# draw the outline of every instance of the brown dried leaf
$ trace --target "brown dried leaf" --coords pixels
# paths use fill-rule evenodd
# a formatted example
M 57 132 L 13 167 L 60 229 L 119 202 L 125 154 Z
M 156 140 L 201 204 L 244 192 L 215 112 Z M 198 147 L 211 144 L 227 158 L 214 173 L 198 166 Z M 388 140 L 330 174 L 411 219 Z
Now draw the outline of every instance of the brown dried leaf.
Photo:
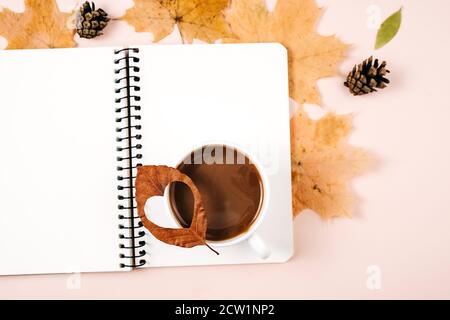
M 67 27 L 67 22 L 71 15 L 70 13 L 63 13 L 59 11 L 55 0 L 25 0 L 25 11 L 22 13 L 17 13 L 5 8 L 0 13 L 0 35 L 5 37 L 8 41 L 7 49 L 55 48 L 75 47 L 76 43 L 73 38 L 75 31 Z
M 338 216 L 344 216 L 351 217 L 355 198 L 348 185 L 349 181 L 355 176 L 364 172 L 371 162 L 370 156 L 362 149 L 349 145 L 347 139 L 352 127 L 352 116 L 346 115 L 338 115 L 329 113 L 317 121 L 310 119 L 304 110 L 300 109 L 291 121 L 291 145 L 292 179 L 293 210 L 295 215 L 307 208 L 312 209 L 326 219 Z
M 225 17 L 230 24 L 231 28 L 237 39 L 226 39 L 226 42 L 278 42 L 284 45 L 288 50 L 289 60 L 290 96 L 299 103 L 320 103 L 320 97 L 316 87 L 316 82 L 319 78 L 333 76 L 337 73 L 337 66 L 344 56 L 348 47 L 334 36 L 321 36 L 315 30 L 316 24 L 319 18 L 321 10 L 317 7 L 314 0 L 278 0 L 273 12 L 268 11 L 264 0 L 234 0 Z
M 194 38 L 211 43 L 218 39 L 231 35 L 229 27 L 224 18 L 222 11 L 228 7 L 229 0 L 135 0 L 135 6 L 129 9 L 122 18 L 135 28 L 136 32 L 151 32 L 154 37 L 154 42 L 157 42 L 170 34 L 173 30 L 176 24 L 184 43 L 192 43 Z
M 163 166 L 150 166 L 139 166 L 135 185 L 138 214 L 143 224 L 157 239 L 168 244 L 189 248 L 199 245 L 207 245 L 205 241 L 207 226 L 207 220 L 200 193 L 191 179 L 186 175 L 174 168 Z M 171 228 L 165 228 L 157 225 L 151 221 L 146 217 L 144 209 L 146 201 L 153 196 L 163 196 L 165 188 L 173 181 L 182 182 L 189 186 L 193 194 L 194 200 L 194 209 L 191 226 L 188 228 L 181 228 L 177 229 Z

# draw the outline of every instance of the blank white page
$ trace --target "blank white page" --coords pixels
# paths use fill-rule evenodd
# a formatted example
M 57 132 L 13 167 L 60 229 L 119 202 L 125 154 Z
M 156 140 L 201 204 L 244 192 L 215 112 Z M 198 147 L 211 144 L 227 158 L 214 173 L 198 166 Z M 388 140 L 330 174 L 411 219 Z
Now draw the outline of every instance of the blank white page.
M 271 255 L 266 259 L 261 259 L 245 241 L 234 246 L 215 248 L 221 253 L 218 257 L 204 245 L 188 249 L 167 245 L 148 234 L 150 256 L 147 266 L 197 265 L 283 262 L 290 258 L 293 252 L 293 238 L 291 196 L 290 141 L 289 124 L 288 62 L 286 49 L 278 43 L 260 43 L 255 44 L 239 44 L 143 46 L 139 54 L 142 59 L 140 72 L 142 129 L 142 163 L 175 166 L 188 154 L 197 147 L 211 143 L 229 143 L 240 146 L 252 152 L 252 158 L 257 158 L 267 172 L 271 192 L 267 214 L 257 232 L 271 250 Z M 148 204 L 146 212 L 154 222 L 166 227 L 178 227 L 164 202 L 154 197 Z
M 115 136 L 114 89 L 114 48 L 109 48 L 85 49 L 63 49 L 39 50 L 0 51 L 0 271 L 1 275 L 12 274 L 53 273 L 120 270 L 118 224 Z

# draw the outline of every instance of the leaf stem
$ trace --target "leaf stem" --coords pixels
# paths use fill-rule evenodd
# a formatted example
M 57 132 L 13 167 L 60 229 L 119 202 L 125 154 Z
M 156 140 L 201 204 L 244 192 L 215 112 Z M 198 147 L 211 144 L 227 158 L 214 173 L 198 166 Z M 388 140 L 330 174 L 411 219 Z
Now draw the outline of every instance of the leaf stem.
M 205 242 L 205 244 L 209 249 L 215 253 L 217 254 L 215 255 L 219 255 L 219 252 L 215 250 Z

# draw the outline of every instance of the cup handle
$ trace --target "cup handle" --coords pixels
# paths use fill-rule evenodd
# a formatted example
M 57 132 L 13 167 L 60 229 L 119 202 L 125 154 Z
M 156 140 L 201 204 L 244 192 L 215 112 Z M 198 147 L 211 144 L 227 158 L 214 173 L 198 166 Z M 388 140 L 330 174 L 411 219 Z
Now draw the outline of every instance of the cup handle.
M 270 256 L 271 252 L 269 248 L 265 243 L 264 240 L 255 233 L 247 240 L 249 244 L 252 248 L 262 259 L 266 259 Z

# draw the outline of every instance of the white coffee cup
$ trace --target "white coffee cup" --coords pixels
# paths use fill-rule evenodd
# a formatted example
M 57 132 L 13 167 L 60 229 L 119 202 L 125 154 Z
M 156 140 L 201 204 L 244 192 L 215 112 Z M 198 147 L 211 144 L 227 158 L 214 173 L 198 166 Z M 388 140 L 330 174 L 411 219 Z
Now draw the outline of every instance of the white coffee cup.
M 262 201 L 256 218 L 246 231 L 232 238 L 219 241 L 215 241 L 207 240 L 208 245 L 215 247 L 226 247 L 235 245 L 243 242 L 247 242 L 253 250 L 263 259 L 265 259 L 270 256 L 271 252 L 269 248 L 261 237 L 257 233 L 258 228 L 264 220 L 267 214 L 270 197 L 270 187 L 268 181 L 267 175 L 263 167 L 256 158 L 242 148 L 233 144 L 220 142 L 215 141 L 215 142 L 204 144 L 198 147 L 194 148 L 189 152 L 177 163 L 173 166 L 176 168 L 191 154 L 197 150 L 201 150 L 204 146 L 221 145 L 234 149 L 242 154 L 244 154 L 256 168 L 260 176 L 262 185 Z M 178 226 L 182 226 L 181 225 L 172 209 L 170 202 L 169 191 L 164 194 L 166 209 L 171 213 L 171 217 Z

